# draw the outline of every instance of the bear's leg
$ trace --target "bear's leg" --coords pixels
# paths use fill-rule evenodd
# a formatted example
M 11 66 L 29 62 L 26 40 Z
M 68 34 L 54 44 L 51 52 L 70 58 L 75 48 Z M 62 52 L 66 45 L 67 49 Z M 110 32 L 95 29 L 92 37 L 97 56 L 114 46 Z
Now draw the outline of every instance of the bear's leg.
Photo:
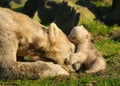
M 104 70 L 106 66 L 106 63 L 103 57 L 98 57 L 96 61 L 94 62 L 90 68 L 91 69 L 89 69 L 84 72 L 89 73 L 95 73 L 99 71 Z
M 61 66 L 48 62 L 39 61 L 37 62 L 17 62 L 16 58 L 16 54 L 17 50 L 18 42 L 13 40 L 11 37 L 11 39 L 7 39 L 0 37 L 0 78 L 13 79 L 35 79 L 43 77 L 51 76 L 64 75 L 69 75 Z
M 54 63 L 47 62 L 40 61 L 36 62 L 11 62 L 10 65 L 6 65 L 6 67 L 4 66 L 0 67 L 1 72 L 0 73 L 0 78 L 15 79 L 36 79 L 44 77 L 52 76 L 63 75 L 69 75 L 61 66 L 53 64 Z
M 89 55 L 85 54 L 85 52 L 79 52 L 71 54 L 71 56 L 65 60 L 65 63 L 68 64 L 72 65 L 76 63 L 78 63 L 83 64 L 87 58 L 88 56 Z

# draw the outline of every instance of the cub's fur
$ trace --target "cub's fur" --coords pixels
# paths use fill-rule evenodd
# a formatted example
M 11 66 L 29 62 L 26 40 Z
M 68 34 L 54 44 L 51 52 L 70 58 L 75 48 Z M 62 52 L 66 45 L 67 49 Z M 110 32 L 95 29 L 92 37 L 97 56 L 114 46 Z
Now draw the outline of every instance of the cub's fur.
M 68 58 L 74 51 L 74 47 L 72 43 L 68 40 L 65 34 L 53 23 L 48 27 L 45 27 L 39 24 L 38 22 L 34 21 L 27 16 L 23 14 L 15 12 L 11 10 L 5 8 L 1 8 L 0 6 L 0 78 L 14 79 L 19 78 L 24 79 L 22 78 L 34 79 L 49 76 L 64 75 L 68 75 L 68 73 L 60 66 L 56 64 L 54 64 L 50 62 L 39 61 L 35 62 L 21 62 L 17 61 L 18 56 L 19 57 L 26 56 L 41 56 L 49 58 L 53 60 L 57 63 L 60 64 L 64 64 L 64 59 Z
M 77 48 L 76 51 L 76 53 L 72 54 L 71 57 L 70 57 L 65 61 L 70 64 L 75 64 L 73 65 L 77 68 L 74 69 L 78 70 L 82 64 L 83 65 L 84 65 L 86 69 L 86 72 L 89 73 L 93 73 L 97 72 L 101 70 L 104 70 L 106 66 L 106 64 L 105 60 L 101 54 L 93 45 L 91 41 L 89 32 L 82 26 L 77 26 L 73 28 L 68 37 L 69 37 L 69 40 L 75 44 Z

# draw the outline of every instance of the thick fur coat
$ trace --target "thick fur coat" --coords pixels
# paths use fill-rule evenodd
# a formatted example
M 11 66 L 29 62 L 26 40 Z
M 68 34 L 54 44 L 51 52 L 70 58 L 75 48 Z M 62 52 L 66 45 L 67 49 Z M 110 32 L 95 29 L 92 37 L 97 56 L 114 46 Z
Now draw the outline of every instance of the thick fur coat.
M 35 79 L 48 76 L 64 75 L 68 75 L 70 73 L 68 73 L 59 65 L 55 64 L 51 62 L 40 61 L 32 62 L 23 62 L 17 61 L 18 56 L 19 57 L 28 56 L 37 56 L 41 58 L 40 56 L 42 56 L 53 60 L 57 63 L 62 65 L 64 64 L 64 60 L 70 56 L 74 51 L 74 45 L 69 41 L 64 33 L 57 27 L 55 23 L 50 24 L 50 26 L 49 27 L 45 27 L 39 24 L 38 22 L 34 21 L 27 16 L 23 14 L 15 12 L 11 10 L 5 8 L 1 8 L 0 6 L 0 78 L 14 79 L 19 78 L 23 79 L 24 78 L 31 79 Z
M 79 70 L 80 66 L 83 65 L 84 65 L 85 69 L 86 69 L 86 73 L 93 73 L 97 72 L 101 70 L 104 70 L 106 66 L 106 64 L 105 60 L 102 55 L 94 46 L 91 41 L 90 35 L 88 31 L 82 26 L 77 26 L 73 28 L 68 37 L 70 41 L 74 43 L 76 46 L 76 53 L 72 54 L 69 58 L 67 58 L 66 62 L 69 64 L 73 65 L 74 64 L 75 69 L 78 70 Z

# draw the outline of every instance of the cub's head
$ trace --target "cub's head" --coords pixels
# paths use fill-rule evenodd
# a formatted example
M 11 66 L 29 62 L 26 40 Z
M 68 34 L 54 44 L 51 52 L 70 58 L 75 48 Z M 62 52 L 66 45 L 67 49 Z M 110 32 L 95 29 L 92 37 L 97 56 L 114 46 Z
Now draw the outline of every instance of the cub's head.
M 74 27 L 68 36 L 69 40 L 74 43 L 77 44 L 83 43 L 84 42 L 90 40 L 90 35 L 88 31 L 82 26 L 78 26 Z
M 49 48 L 48 52 L 46 52 L 47 57 L 51 59 L 60 64 L 64 64 L 65 59 L 67 58 L 74 52 L 75 48 L 74 44 L 71 43 L 68 39 L 66 35 L 59 29 L 55 23 L 51 23 L 48 29 L 48 37 L 50 44 L 49 46 L 51 47 Z

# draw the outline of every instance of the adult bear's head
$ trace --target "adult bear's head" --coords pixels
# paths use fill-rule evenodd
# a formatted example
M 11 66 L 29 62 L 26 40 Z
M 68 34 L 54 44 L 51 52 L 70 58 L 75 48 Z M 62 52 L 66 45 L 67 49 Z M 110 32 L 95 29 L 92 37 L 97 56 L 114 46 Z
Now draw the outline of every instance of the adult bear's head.
M 74 52 L 75 48 L 75 46 L 69 41 L 67 37 L 61 30 L 62 29 L 59 29 L 55 23 L 51 23 L 48 29 L 48 38 L 50 43 L 49 47 L 50 47 L 48 51 L 46 53 L 46 57 L 47 57 L 53 60 L 59 64 L 63 64 L 66 58 L 68 58 L 70 55 L 71 54 Z

